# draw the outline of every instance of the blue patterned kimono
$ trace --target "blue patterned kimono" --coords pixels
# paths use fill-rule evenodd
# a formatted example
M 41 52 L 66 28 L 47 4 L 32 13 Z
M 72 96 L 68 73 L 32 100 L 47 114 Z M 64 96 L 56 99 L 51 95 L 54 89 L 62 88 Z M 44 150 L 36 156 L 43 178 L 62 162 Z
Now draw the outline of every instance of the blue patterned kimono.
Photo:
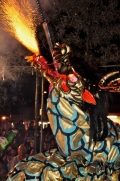
M 55 137 L 59 149 L 50 150 L 44 153 L 39 153 L 33 156 L 30 156 L 16 165 L 14 169 L 9 172 L 7 176 L 7 181 L 21 181 L 25 180 L 38 181 L 119 181 L 120 156 L 120 129 L 118 126 L 117 129 L 118 137 L 117 137 L 111 120 L 107 120 L 108 130 L 108 134 L 106 138 L 102 141 L 96 141 L 96 145 L 92 139 L 90 146 L 89 144 L 90 138 L 89 134 L 90 130 L 90 120 L 88 112 L 83 112 L 79 106 L 77 99 L 73 100 L 76 96 L 77 98 L 77 94 L 73 94 L 75 86 L 72 84 L 73 93 L 72 91 L 71 94 L 67 94 L 59 89 L 59 85 L 51 89 L 47 102 L 47 112 L 52 131 Z M 77 84 L 81 91 L 81 84 Z M 71 88 L 71 83 L 68 82 L 68 83 Z M 80 98 L 81 94 L 78 97 Z

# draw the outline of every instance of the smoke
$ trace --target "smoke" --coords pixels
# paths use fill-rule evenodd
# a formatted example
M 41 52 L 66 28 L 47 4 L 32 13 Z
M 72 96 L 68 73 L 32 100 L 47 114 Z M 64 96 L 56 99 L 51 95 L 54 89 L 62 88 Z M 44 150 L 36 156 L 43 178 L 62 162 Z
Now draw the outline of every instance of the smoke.
M 0 28 L 0 54 L 8 52 L 10 52 L 10 51 L 15 49 L 16 47 L 17 45 L 18 47 L 19 42 L 18 44 L 17 40 L 9 35 L 8 32 L 7 32 Z
M 46 20 L 50 21 L 50 20 L 52 17 L 52 10 L 53 12 L 56 8 L 57 7 L 59 6 L 59 0 L 33 0 L 35 1 L 31 0 L 30 1 L 30 2 L 32 5 L 36 10 L 37 12 L 38 10 L 37 3 L 37 1 L 41 3 L 40 4 L 41 6 L 43 11 L 43 15 L 44 15 Z M 38 12 L 38 16 L 39 16 L 39 12 Z
M 6 32 L 2 29 L 0 27 L 0 80 L 1 80 L 0 82 L 4 80 L 5 80 L 5 76 L 7 80 L 12 79 L 12 80 L 15 79 L 10 69 L 10 61 L 14 55 L 14 52 L 19 45 L 19 43 L 12 37 Z
M 21 51 L 20 53 L 17 51 L 20 49 L 22 49 L 22 47 L 22 45 L 14 38 L 16 37 L 11 36 L 8 32 L 4 30 L 4 24 L 6 27 L 6 22 L 3 21 L 2 16 L 0 16 L 2 24 L 0 24 L 0 58 L 0 80 L 11 80 L 9 79 L 13 80 L 17 79 L 17 77 L 11 69 L 10 66 L 12 61 L 16 59 L 18 62 L 19 57 L 17 56 L 23 56 L 25 55 L 22 55 L 22 50 Z M 54 10 L 58 0 L 37 0 L 40 1 L 43 10 L 44 16 L 45 14 L 45 19 L 50 19 L 51 13 Z M 32 6 L 34 11 L 37 12 L 38 16 L 37 18 L 39 19 L 39 14 L 36 0 L 29 0 L 29 2 Z M 21 6 L 22 8 L 24 7 L 22 6 Z M 23 1 L 19 2 L 20 3 Z M 16 61 L 17 64 L 18 66 L 18 64 Z M 1 0 L 3 1 L 5 0 Z M 22 11 L 24 11 L 23 9 Z M 24 46 L 23 48 L 24 49 Z

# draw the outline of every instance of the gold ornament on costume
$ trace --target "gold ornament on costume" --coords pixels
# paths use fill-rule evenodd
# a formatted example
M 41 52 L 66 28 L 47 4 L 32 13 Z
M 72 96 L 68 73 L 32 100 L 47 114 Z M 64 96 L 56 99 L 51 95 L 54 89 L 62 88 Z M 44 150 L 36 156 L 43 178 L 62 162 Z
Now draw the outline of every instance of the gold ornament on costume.
M 58 42 L 54 44 L 53 56 L 57 62 L 64 62 L 68 61 L 70 53 L 71 53 L 71 49 L 69 45 L 68 47 L 68 45 L 63 43 L 64 44 L 61 44 Z
M 120 72 L 118 71 L 114 72 L 111 72 L 103 76 L 99 82 L 98 86 L 101 88 L 99 89 L 108 90 L 111 92 L 120 92 L 120 73 L 119 75 Z M 115 74 L 116 75 L 119 74 L 117 78 L 114 78 Z

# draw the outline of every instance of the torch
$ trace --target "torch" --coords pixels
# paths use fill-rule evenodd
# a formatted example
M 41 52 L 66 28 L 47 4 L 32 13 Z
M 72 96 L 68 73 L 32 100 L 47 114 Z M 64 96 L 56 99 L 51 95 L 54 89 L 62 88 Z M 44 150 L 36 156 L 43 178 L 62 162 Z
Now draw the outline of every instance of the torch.
M 51 39 L 50 34 L 46 20 L 44 16 L 42 8 L 40 2 L 40 0 L 36 0 L 37 6 L 38 6 L 38 10 L 40 14 L 40 21 L 45 33 L 45 34 L 49 48 L 53 61 L 56 73 L 57 73 L 57 65 L 55 60 L 52 54 L 53 48 L 52 42 Z

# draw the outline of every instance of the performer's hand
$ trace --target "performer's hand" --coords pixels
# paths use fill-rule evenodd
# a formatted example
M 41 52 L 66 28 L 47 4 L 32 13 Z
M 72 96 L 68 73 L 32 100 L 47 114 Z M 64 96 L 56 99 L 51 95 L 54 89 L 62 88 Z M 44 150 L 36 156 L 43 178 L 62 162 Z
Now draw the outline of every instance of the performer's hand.
M 26 59 L 29 64 L 30 62 L 30 65 L 36 69 L 38 68 L 38 66 L 34 59 L 35 59 L 35 55 L 31 56 L 26 56 L 25 59 Z

